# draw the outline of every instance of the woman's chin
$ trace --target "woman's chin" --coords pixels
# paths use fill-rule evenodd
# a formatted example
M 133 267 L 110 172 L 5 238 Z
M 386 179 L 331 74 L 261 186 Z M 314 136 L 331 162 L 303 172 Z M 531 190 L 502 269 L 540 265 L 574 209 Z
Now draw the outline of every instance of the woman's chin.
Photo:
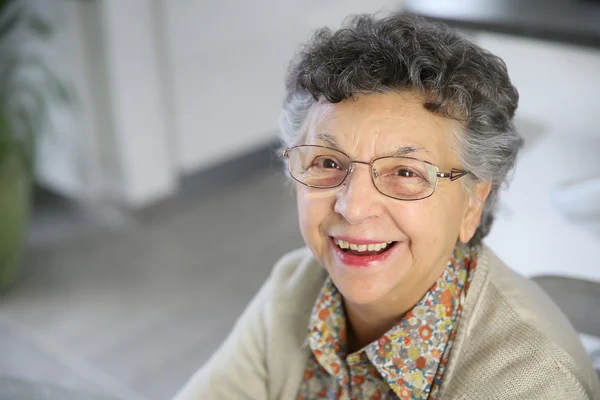
M 365 287 L 365 285 L 358 285 L 343 283 L 339 285 L 337 283 L 336 286 L 340 292 L 346 304 L 363 305 L 378 304 L 382 298 L 383 299 L 389 290 L 381 287 Z
M 338 262 L 329 265 L 327 269 L 333 282 L 346 301 L 356 304 L 374 304 L 387 297 L 400 283 L 403 279 L 403 273 L 402 268 L 397 267 L 399 263 L 391 264 L 381 264 L 367 268 L 356 268 L 350 267 Z

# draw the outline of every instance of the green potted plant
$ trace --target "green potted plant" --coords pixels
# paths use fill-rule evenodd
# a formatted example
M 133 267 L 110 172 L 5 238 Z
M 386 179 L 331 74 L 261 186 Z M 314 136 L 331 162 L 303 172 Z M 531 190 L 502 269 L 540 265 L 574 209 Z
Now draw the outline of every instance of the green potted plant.
M 36 137 L 45 131 L 48 123 L 49 107 L 56 102 L 68 102 L 69 95 L 65 85 L 53 71 L 50 64 L 48 54 L 49 44 L 55 32 L 53 19 L 47 15 L 48 5 L 47 1 L 25 0 L 0 0 L 0 291 L 4 290 L 14 283 L 20 272 L 23 246 L 30 208 L 33 179 L 34 156 Z

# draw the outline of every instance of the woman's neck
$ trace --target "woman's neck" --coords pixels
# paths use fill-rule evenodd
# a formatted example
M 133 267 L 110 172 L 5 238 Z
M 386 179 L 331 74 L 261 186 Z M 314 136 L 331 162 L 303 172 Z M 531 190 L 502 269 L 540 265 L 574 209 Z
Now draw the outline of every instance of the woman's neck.
M 348 308 L 346 312 L 347 320 L 347 340 L 348 352 L 349 354 L 357 351 L 380 338 L 397 323 L 400 318 L 391 318 L 384 320 L 380 318 L 374 319 L 369 313 L 363 312 L 349 311 Z
M 346 316 L 348 352 L 352 353 L 379 339 L 400 321 L 402 317 L 418 303 L 438 279 L 443 268 L 432 270 L 432 274 L 419 282 L 410 282 L 410 289 L 403 288 L 374 303 L 364 304 L 356 304 L 344 298 L 344 305 Z
M 397 310 L 393 313 L 382 313 L 378 308 L 371 305 L 362 305 L 350 304 L 344 301 L 346 315 L 347 327 L 347 337 L 348 353 L 352 353 L 361 349 L 373 342 L 377 340 L 393 327 L 412 306 L 402 310 Z

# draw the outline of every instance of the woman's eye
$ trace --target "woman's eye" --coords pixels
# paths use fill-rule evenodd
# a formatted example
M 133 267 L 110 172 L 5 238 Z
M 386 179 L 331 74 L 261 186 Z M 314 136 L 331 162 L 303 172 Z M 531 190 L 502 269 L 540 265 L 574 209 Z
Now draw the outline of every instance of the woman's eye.
M 397 175 L 401 177 L 405 177 L 409 178 L 412 177 L 416 177 L 418 176 L 414 171 L 407 169 L 402 168 L 397 170 Z
M 320 158 L 315 160 L 314 164 L 319 167 L 321 168 L 330 169 L 338 169 L 340 168 L 337 162 L 334 160 L 330 158 Z

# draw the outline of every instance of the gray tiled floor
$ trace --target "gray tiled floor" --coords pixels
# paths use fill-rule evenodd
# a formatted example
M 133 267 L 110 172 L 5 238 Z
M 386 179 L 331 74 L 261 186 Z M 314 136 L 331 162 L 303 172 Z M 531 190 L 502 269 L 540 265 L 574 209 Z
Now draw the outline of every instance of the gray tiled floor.
M 125 224 L 122 229 L 107 231 L 86 231 L 44 244 L 32 245 L 26 256 L 26 274 L 18 286 L 0 299 L 0 375 L 17 377 L 38 382 L 51 382 L 68 388 L 107 393 L 122 399 L 168 399 L 216 348 L 237 317 L 268 274 L 274 262 L 287 251 L 302 245 L 296 222 L 295 202 L 279 168 L 270 168 L 253 175 L 238 184 L 179 200 L 178 207 L 146 215 L 143 220 Z

